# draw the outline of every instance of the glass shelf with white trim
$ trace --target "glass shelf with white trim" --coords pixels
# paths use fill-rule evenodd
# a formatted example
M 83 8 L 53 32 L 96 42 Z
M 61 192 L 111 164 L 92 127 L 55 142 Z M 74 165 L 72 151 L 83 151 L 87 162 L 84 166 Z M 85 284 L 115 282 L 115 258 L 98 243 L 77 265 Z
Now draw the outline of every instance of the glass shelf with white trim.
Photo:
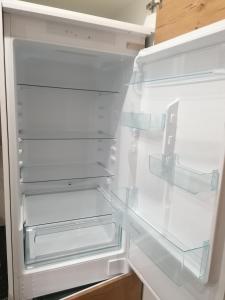
M 29 89 L 35 88 L 44 89 L 48 89 L 55 90 L 53 89 L 65 91 L 84 92 L 102 94 L 119 94 L 120 92 L 121 91 L 114 90 L 110 90 L 86 88 L 82 88 L 66 86 L 61 86 L 45 85 L 28 83 L 24 83 L 20 82 L 22 83 L 17 83 L 17 86 L 21 88 L 31 88 Z
M 103 140 L 113 140 L 117 139 L 114 136 L 102 131 L 93 132 L 89 131 L 85 132 L 77 131 L 66 131 L 62 132 L 58 131 L 22 131 L 20 132 L 19 133 L 19 141 L 27 141 L 38 140 L 42 141 L 49 140 Z
M 129 84 L 130 85 L 143 85 L 147 87 L 167 86 L 171 85 L 175 85 L 192 84 L 205 82 L 212 81 L 218 81 L 225 80 L 225 69 L 221 68 L 223 69 L 217 69 L 205 70 L 197 72 L 193 72 L 180 74 L 173 74 L 165 76 L 162 76 L 154 78 L 147 78 L 147 76 L 143 75 L 144 79 L 140 79 L 140 76 L 135 75 L 131 80 Z
M 49 182 L 54 181 L 58 181 L 78 179 L 104 178 L 109 178 L 115 175 L 110 172 L 100 163 L 82 163 L 55 165 L 25 165 L 21 167 L 20 172 L 20 182 L 23 183 Z

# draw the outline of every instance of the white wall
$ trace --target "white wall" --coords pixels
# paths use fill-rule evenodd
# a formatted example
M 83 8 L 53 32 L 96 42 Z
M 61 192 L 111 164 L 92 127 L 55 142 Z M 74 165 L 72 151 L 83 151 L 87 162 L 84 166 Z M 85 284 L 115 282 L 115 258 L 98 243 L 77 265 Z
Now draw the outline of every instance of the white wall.
M 117 10 L 113 17 L 115 19 L 127 22 L 143 25 L 148 25 L 152 27 L 150 28 L 155 28 L 155 18 L 156 14 L 151 14 L 150 11 L 146 10 L 146 6 L 149 2 L 149 0 L 132 0 L 134 1 L 129 1 L 129 3 L 124 3 L 123 7 L 119 10 Z
M 149 16 L 151 20 L 150 13 L 146 9 L 146 4 L 150 1 L 148 0 L 88 0 L 54 0 L 23 0 L 25 1 L 61 8 L 75 11 L 104 17 L 118 20 L 133 23 L 142 25 L 149 23 Z
M 127 2 L 131 1 L 129 0 L 104 0 L 106 1 L 100 0 L 48 0 L 24 0 L 26 1 L 54 7 L 66 9 L 93 15 L 111 18 L 113 14 L 115 14 L 116 10 L 121 7 Z

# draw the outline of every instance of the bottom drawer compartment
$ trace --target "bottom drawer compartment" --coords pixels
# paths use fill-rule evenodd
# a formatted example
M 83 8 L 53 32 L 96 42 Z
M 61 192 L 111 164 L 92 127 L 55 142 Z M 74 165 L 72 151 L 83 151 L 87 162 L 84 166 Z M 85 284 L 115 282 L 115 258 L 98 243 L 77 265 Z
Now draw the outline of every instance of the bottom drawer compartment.
M 115 250 L 120 248 L 122 235 L 121 228 L 114 220 L 113 214 L 112 216 L 101 216 L 89 218 L 49 224 L 24 227 L 25 243 L 25 263 L 28 265 L 44 262 L 62 259 L 63 260 L 68 259 L 68 257 L 89 255 L 109 250 Z

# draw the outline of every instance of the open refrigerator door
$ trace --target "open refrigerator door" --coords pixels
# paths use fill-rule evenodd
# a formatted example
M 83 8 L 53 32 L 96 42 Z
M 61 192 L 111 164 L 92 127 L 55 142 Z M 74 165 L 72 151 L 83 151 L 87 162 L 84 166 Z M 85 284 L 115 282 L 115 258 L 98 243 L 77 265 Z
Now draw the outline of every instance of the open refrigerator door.
M 129 84 L 128 94 L 121 122 L 122 150 L 120 154 L 121 166 L 119 180 L 112 188 L 112 200 L 121 212 L 121 223 L 127 231 L 130 242 L 128 258 L 129 263 L 146 285 L 156 293 L 160 299 L 223 299 L 224 293 L 223 255 L 224 243 L 224 234 L 221 230 L 224 218 L 222 210 L 224 206 L 223 187 L 225 103 L 225 75 L 224 38 L 225 22 L 220 22 L 197 31 L 141 51 L 135 61 L 133 77 Z M 125 181 L 124 169 L 130 174 Z

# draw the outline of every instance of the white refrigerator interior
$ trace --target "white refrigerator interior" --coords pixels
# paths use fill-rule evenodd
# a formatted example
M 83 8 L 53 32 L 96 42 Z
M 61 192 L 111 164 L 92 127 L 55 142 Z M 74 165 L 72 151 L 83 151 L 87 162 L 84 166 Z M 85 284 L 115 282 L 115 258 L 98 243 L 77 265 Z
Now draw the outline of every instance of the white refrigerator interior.
M 48 263 L 56 259 L 67 259 L 71 256 L 78 255 L 90 255 L 99 251 L 104 252 L 121 248 L 122 234 L 121 227 L 116 221 L 115 210 L 102 192 L 103 189 L 108 190 L 117 171 L 118 165 L 115 154 L 118 147 L 118 124 L 126 90 L 125 83 L 132 69 L 132 58 L 117 55 L 65 48 L 36 43 L 20 41 L 13 41 L 16 76 L 16 119 L 18 146 L 18 169 L 20 184 L 20 201 L 22 210 L 25 245 L 24 257 L 26 266 L 30 267 L 40 263 Z
M 16 299 L 28 299 L 53 292 L 103 280 L 128 271 L 128 265 L 135 271 L 146 285 L 162 300 L 221 300 L 224 292 L 223 256 L 224 234 L 218 230 L 218 224 L 223 224 L 223 210 L 224 206 L 223 187 L 225 100 L 225 88 L 224 21 L 177 39 L 141 51 L 134 61 L 134 51 L 143 39 L 143 33 L 135 33 L 137 43 L 128 43 L 131 32 L 124 33 L 112 42 L 105 28 L 92 36 L 84 26 L 78 46 L 67 34 L 76 32 L 76 27 L 39 19 L 20 16 L 6 17 L 5 53 L 9 146 L 14 277 Z M 126 51 L 120 51 L 124 46 L 126 39 Z

